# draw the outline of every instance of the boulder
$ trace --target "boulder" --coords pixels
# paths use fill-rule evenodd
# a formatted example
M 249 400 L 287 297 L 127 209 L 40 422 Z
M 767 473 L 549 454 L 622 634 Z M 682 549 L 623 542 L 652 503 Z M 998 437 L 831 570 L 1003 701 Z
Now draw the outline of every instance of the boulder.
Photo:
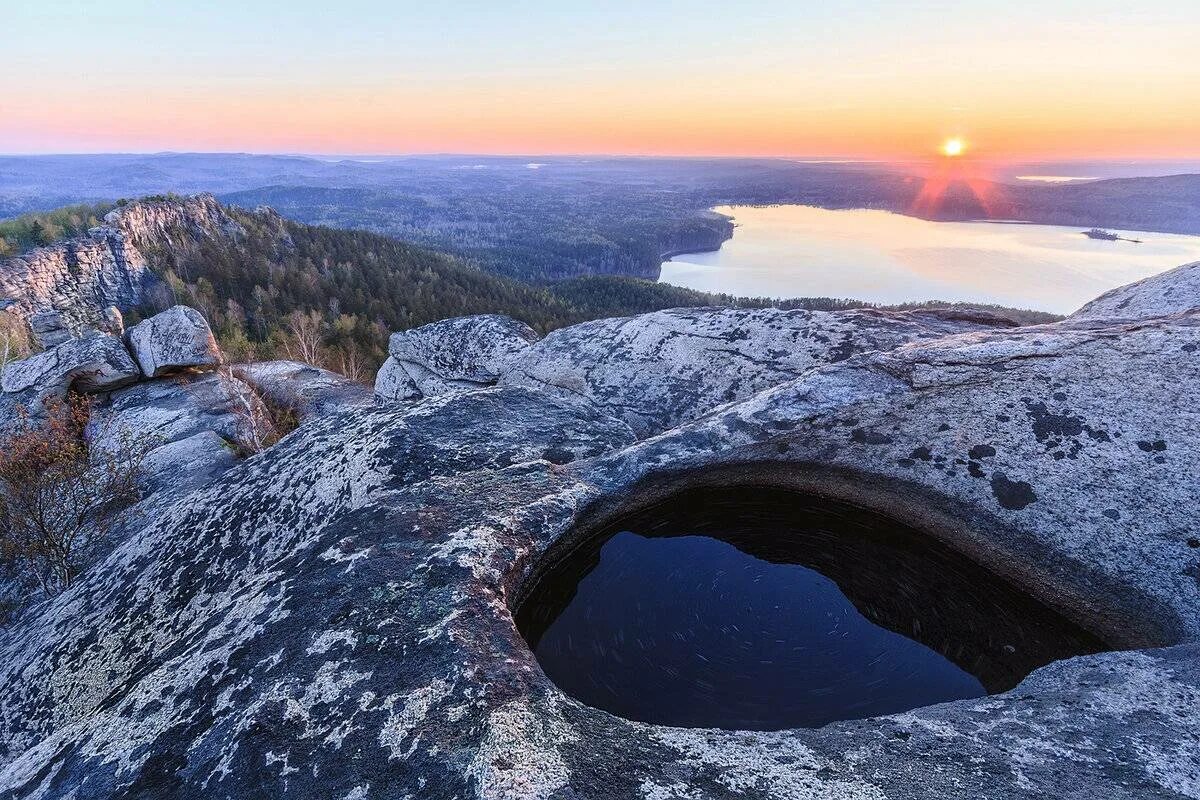
M 254 390 L 244 382 L 223 372 L 176 376 L 143 382 L 113 393 L 107 401 L 95 407 L 86 432 L 93 447 L 109 451 L 119 448 L 122 437 L 144 437 L 152 447 L 156 448 L 209 432 L 220 436 L 230 451 L 252 449 L 253 440 L 269 437 L 273 432 L 269 416 Z
M 396 358 L 388 357 L 377 373 L 374 386 L 374 394 L 382 400 L 395 401 L 410 401 L 420 399 L 422 394 L 416 383 Z
M 23 360 L 6 363 L 0 376 L 0 386 L 6 394 L 25 394 L 39 398 L 64 396 L 70 389 L 90 393 L 110 391 L 136 381 L 141 374 L 119 339 L 106 334 L 93 332 L 81 338 L 68 339 L 60 344 Z
M 630 317 L 598 320 L 555 331 L 514 357 L 500 379 L 500 384 L 531 387 L 563 397 L 582 396 L 625 420 L 640 436 L 650 436 L 721 405 L 795 378 L 816 367 L 845 360 L 858 353 L 891 349 L 909 341 L 941 337 L 949 333 L 1010 326 L 1012 322 L 992 315 L 954 311 L 894 312 L 863 310 L 832 312 L 769 309 L 681 308 Z
M 377 386 L 377 394 L 384 398 L 405 399 L 410 391 L 400 376 L 400 371 L 407 375 L 421 396 L 433 396 L 458 389 L 493 385 L 508 363 L 537 339 L 537 334 L 526 324 L 502 315 L 478 315 L 444 320 L 392 335 L 389 344 L 389 362 L 383 386 Z
M 207 322 L 199 312 L 187 306 L 177 305 L 129 328 L 125 335 L 128 345 L 143 373 L 149 378 L 187 369 L 214 369 L 222 364 L 222 356 Z

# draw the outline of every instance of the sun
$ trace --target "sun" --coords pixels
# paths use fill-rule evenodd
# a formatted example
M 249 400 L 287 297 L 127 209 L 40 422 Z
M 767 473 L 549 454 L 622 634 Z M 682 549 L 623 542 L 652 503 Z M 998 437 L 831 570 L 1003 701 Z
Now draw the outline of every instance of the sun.
M 966 142 L 961 138 L 955 137 L 945 140 L 941 146 L 941 152 L 948 157 L 955 157 L 960 156 L 966 151 Z

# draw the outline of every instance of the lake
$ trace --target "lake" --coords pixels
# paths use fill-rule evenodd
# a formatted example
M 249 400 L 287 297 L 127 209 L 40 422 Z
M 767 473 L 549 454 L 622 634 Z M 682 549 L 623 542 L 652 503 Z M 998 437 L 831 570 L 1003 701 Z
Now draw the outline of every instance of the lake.
M 1113 231 L 1142 242 L 1091 240 L 1082 234 L 1082 228 L 997 222 L 934 222 L 878 210 L 831 210 L 805 206 L 722 206 L 714 210 L 732 216 L 738 228 L 718 252 L 678 255 L 662 265 L 661 281 L 705 291 L 769 297 L 829 296 L 885 303 L 932 300 L 969 301 L 1069 314 L 1104 291 L 1200 258 L 1200 236 Z

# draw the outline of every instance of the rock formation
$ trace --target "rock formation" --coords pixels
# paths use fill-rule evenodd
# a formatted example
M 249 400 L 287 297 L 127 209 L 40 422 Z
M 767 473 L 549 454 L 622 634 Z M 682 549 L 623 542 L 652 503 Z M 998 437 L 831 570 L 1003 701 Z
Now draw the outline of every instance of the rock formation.
M 0 386 L 4 392 L 43 399 L 49 397 L 64 397 L 70 389 L 90 393 L 109 391 L 136 381 L 140 376 L 139 370 L 118 338 L 97 331 L 81 338 L 68 339 L 57 345 L 23 360 L 10 362 L 4 366 Z
M 137 308 L 156 298 L 163 287 L 160 280 L 147 267 L 147 255 L 159 248 L 172 248 L 185 253 L 210 238 L 235 238 L 243 232 L 211 195 L 200 195 L 184 199 L 137 201 L 118 208 L 106 216 L 104 224 L 92 229 L 88 235 L 47 246 L 0 262 L 0 307 L 9 304 L 28 318 L 37 313 L 58 312 L 66 329 L 77 334 L 102 322 L 103 310 L 111 306 L 123 310 Z
M 241 365 L 235 368 L 234 374 L 251 384 L 259 395 L 278 405 L 295 410 L 302 418 L 316 417 L 355 407 L 367 406 L 372 403 L 372 396 L 369 388 L 330 371 L 299 362 L 287 361 L 272 361 Z
M 383 366 L 376 384 L 376 393 L 385 399 L 407 400 L 438 395 L 453 390 L 494 385 L 511 360 L 537 340 L 537 335 L 528 325 L 501 315 L 482 315 L 438 321 L 409 331 L 393 334 L 389 342 L 389 357 Z
M 1200 307 L 1183 302 L 1193 271 L 1182 270 L 1124 289 L 1061 324 L 1002 329 L 984 320 L 890 313 L 668 312 L 578 327 L 493 352 L 486 337 L 505 325 L 448 322 L 445 350 L 402 348 L 405 359 L 435 375 L 424 390 L 396 358 L 424 399 L 364 405 L 360 394 L 331 400 L 284 441 L 182 494 L 161 494 L 107 555 L 65 593 L 24 612 L 0 634 L 0 794 L 17 798 L 319 797 L 324 798 L 1018 798 L 1049 797 L 1178 798 L 1198 795 L 1200 715 L 1200 413 L 1191 399 L 1200 388 Z M 540 557 L 620 509 L 683 486 L 783 485 L 826 493 L 898 516 L 939 538 L 1100 635 L 1117 651 L 1060 661 L 1036 671 L 1011 692 L 878 718 L 773 733 L 669 728 L 631 722 L 574 702 L 547 679 L 513 624 L 510 606 Z M 122 390 L 129 412 L 169 418 L 150 397 L 163 380 Z M 272 367 L 263 379 L 282 380 L 291 368 Z
M 154 377 L 187 369 L 213 369 L 221 365 L 221 355 L 208 323 L 200 313 L 186 306 L 176 305 L 130 328 L 125 334 L 126 341 L 143 374 Z
M 1185 313 L 1200 305 L 1200 262 L 1193 262 L 1110 291 L 1087 304 L 1069 318 L 1074 321 L 1083 321 L 1113 319 L 1135 319 L 1179 313 Z
M 1009 324 L 989 315 L 930 312 L 885 313 L 872 310 L 837 312 L 768 309 L 684 308 L 624 318 L 598 320 L 555 331 L 518 355 L 504 371 L 500 383 L 534 388 L 561 397 L 582 396 L 624 419 L 640 435 L 652 435 L 695 417 L 717 405 L 743 399 L 759 391 L 797 377 L 818 366 L 840 362 L 862 352 L 888 350 L 907 342 Z

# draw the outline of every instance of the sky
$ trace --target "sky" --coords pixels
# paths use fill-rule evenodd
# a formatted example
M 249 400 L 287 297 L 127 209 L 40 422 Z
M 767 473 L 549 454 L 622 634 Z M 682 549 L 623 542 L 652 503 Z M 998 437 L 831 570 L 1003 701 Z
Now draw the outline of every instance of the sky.
M 366 154 L 438 153 L 728 155 L 888 159 L 924 157 L 951 135 L 965 138 L 973 155 L 1001 160 L 1200 157 L 1200 0 L 1026 0 L 946 2 L 942 0 L 606 2 L 563 0 L 406 2 L 402 0 L 207 0 L 0 0 L 6 35 L 0 54 L 0 153 L 210 151 Z

